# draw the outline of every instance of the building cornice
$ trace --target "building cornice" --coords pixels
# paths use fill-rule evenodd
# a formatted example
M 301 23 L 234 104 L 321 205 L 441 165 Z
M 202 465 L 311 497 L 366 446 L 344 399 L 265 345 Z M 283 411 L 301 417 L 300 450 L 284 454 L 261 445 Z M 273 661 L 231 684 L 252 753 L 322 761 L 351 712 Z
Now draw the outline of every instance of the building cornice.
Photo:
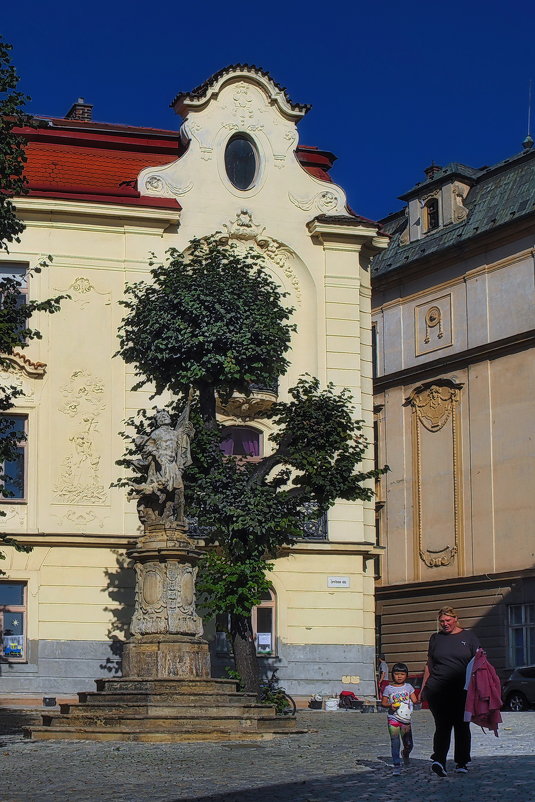
M 390 241 L 388 237 L 378 234 L 377 228 L 364 224 L 357 219 L 348 216 L 347 222 L 341 223 L 339 221 L 327 222 L 323 220 L 313 219 L 307 225 L 310 234 L 325 245 L 332 244 L 349 244 L 358 249 L 364 245 L 375 252 L 386 249 Z
M 447 579 L 405 583 L 393 585 L 384 585 L 376 584 L 376 591 L 377 599 L 381 601 L 391 598 L 414 597 L 415 591 L 435 593 L 456 588 L 465 588 L 469 586 L 475 589 L 479 587 L 491 587 L 496 583 L 510 582 L 535 577 L 535 567 L 530 569 L 516 570 L 511 571 L 470 576 L 452 577 Z
M 138 539 L 138 535 L 134 534 L 127 535 L 86 533 L 59 533 L 49 532 L 33 533 L 3 532 L 2 534 L 14 538 L 23 545 L 35 547 L 62 547 L 66 546 L 84 548 L 99 548 L 106 547 L 112 549 L 128 550 L 134 548 Z M 290 554 L 347 554 L 371 556 L 381 555 L 384 551 L 384 547 L 368 542 L 299 541 L 294 544 L 280 548 L 280 556 L 286 556 Z M 200 539 L 195 539 L 196 546 L 203 547 L 205 542 Z
M 465 367 L 470 364 L 490 359 L 495 359 L 504 355 L 529 348 L 535 346 L 535 329 L 497 341 L 485 344 L 457 353 L 451 354 L 444 358 L 437 359 L 408 367 L 402 370 L 387 374 L 374 379 L 374 393 L 376 394 L 392 387 L 419 382 L 438 373 L 450 373 Z
M 290 554 L 347 554 L 371 556 L 376 556 L 384 553 L 385 547 L 377 545 L 373 543 L 364 541 L 354 542 L 312 541 L 300 541 L 290 546 L 285 546 L 280 549 L 281 556 L 286 556 Z
M 88 201 L 77 201 L 32 197 L 16 198 L 16 207 L 18 211 L 51 215 L 55 214 L 63 215 L 99 217 L 115 220 L 119 219 L 131 222 L 149 220 L 166 224 L 178 223 L 180 219 L 180 208 L 161 208 L 146 206 L 132 206 L 128 205 L 100 203 Z

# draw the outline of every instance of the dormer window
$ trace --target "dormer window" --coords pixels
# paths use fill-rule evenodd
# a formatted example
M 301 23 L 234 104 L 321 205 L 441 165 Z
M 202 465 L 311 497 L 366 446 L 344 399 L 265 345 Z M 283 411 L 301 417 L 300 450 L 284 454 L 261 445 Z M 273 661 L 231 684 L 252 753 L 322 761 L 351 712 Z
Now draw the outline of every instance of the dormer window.
M 425 216 L 425 231 L 428 232 L 437 229 L 439 226 L 439 205 L 438 198 L 431 198 L 426 203 L 424 208 Z

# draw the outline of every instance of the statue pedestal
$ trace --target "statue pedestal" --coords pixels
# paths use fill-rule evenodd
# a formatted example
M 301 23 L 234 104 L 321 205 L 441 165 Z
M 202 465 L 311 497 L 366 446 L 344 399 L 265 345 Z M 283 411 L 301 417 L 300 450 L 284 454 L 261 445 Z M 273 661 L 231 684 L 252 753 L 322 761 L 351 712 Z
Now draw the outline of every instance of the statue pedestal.
M 148 635 L 137 639 L 132 639 L 126 643 L 123 649 L 123 677 L 151 679 L 178 678 L 185 679 L 193 677 L 198 678 L 210 678 L 210 659 L 208 645 L 205 641 L 185 636 L 175 635 Z
M 145 531 L 135 548 L 128 553 L 135 563 L 136 576 L 135 609 L 131 625 L 131 636 L 123 649 L 123 674 L 121 678 L 96 680 L 97 692 L 79 694 L 80 705 L 60 705 L 60 712 L 45 713 L 42 726 L 31 728 L 31 737 L 37 740 L 79 739 L 158 742 L 209 740 L 259 739 L 296 732 L 296 720 L 292 717 L 277 716 L 272 705 L 259 704 L 254 695 L 237 692 L 235 681 L 211 679 L 208 645 L 202 638 L 202 622 L 195 610 L 195 580 L 200 553 L 189 539 L 183 525 L 145 525 Z
M 156 678 L 210 678 L 210 661 L 207 643 L 202 638 L 202 622 L 195 609 L 195 582 L 197 571 L 197 563 L 202 554 L 188 537 L 186 527 L 175 523 L 167 525 L 160 524 L 145 525 L 145 531 L 135 548 L 128 552 L 128 556 L 134 559 L 136 575 L 135 608 L 130 628 L 131 636 L 123 651 L 123 676 L 149 679 Z

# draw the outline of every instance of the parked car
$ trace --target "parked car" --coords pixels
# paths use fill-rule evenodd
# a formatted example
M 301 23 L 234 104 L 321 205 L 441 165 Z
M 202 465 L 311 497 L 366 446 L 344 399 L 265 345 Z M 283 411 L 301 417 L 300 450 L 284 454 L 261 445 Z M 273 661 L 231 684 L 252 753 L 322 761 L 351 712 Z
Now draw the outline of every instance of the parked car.
M 526 667 L 516 668 L 505 682 L 502 689 L 502 696 L 505 708 L 512 711 L 521 711 L 529 709 L 530 706 L 535 705 L 535 666 L 528 666 Z

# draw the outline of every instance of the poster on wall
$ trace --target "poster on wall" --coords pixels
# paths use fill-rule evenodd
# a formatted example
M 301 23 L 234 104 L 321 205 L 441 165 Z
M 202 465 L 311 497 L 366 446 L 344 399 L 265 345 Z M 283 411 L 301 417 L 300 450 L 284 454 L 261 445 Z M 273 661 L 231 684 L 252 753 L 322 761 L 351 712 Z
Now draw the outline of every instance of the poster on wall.
M 272 650 L 272 637 L 270 632 L 266 633 L 257 633 L 257 652 L 262 653 L 270 653 Z
M 23 658 L 24 636 L 22 635 L 3 635 L 2 639 L 3 647 L 3 654 L 5 657 L 18 658 Z

